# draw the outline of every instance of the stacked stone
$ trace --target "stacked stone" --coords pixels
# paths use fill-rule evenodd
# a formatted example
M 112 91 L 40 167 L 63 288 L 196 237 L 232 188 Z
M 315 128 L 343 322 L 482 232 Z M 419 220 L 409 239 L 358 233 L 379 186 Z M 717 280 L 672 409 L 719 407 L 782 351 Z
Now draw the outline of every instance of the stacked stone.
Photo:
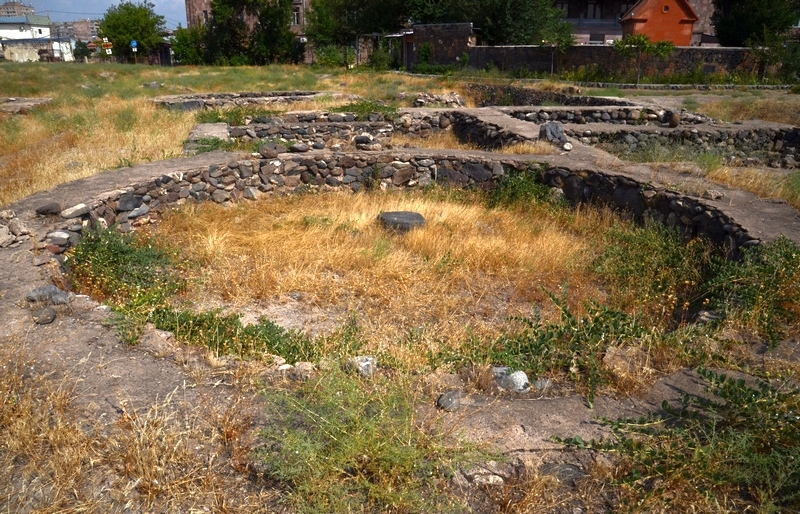
M 368 135 L 373 139 L 379 139 L 385 143 L 390 141 L 393 131 L 393 124 L 382 122 L 334 122 L 322 123 L 318 121 L 310 122 L 287 123 L 279 118 L 261 119 L 257 122 L 245 126 L 231 127 L 229 131 L 229 137 L 246 141 L 256 140 L 269 141 L 279 140 L 305 143 L 315 149 L 321 149 L 332 146 L 341 141 L 349 142 L 358 136 Z
M 581 132 L 566 130 L 567 135 L 578 138 L 584 144 L 608 143 L 626 146 L 626 151 L 633 151 L 643 144 L 659 143 L 665 145 L 677 144 L 694 146 L 703 151 L 716 152 L 722 155 L 730 165 L 739 166 L 745 165 L 752 166 L 767 165 L 774 168 L 796 168 L 798 164 L 796 160 L 797 151 L 800 144 L 800 128 L 721 128 L 701 129 L 696 128 L 670 131 L 647 131 L 625 130 L 609 133 L 585 131 Z
M 633 106 L 632 102 L 604 97 L 578 96 L 570 94 L 555 92 L 539 91 L 531 89 L 513 86 L 505 86 L 486 84 L 468 84 L 464 87 L 475 97 L 477 102 L 482 106 L 515 105 L 513 106 L 557 104 L 567 106 Z
M 561 168 L 550 168 L 542 174 L 543 182 L 550 187 L 559 189 L 565 198 L 574 203 L 585 203 L 590 202 L 610 205 L 632 213 L 637 220 L 651 219 L 678 230 L 686 240 L 700 235 L 725 248 L 731 257 L 738 255 L 739 248 L 761 244 L 759 240 L 754 238 L 742 227 L 707 201 L 690 197 L 675 191 L 653 187 L 622 176 L 615 176 L 593 171 L 583 171 L 577 172 Z M 724 194 L 710 190 L 703 193 L 707 200 L 720 200 Z
M 450 128 L 454 122 L 456 113 L 452 112 L 414 111 L 401 114 L 398 119 L 394 120 L 394 130 L 401 133 L 413 135 L 421 137 L 427 137 L 433 133 L 442 130 L 446 130 Z
M 261 152 L 248 159 L 172 175 L 166 175 L 102 194 L 85 202 L 62 210 L 58 205 L 45 205 L 36 210 L 39 215 L 59 215 L 64 221 L 63 225 L 46 236 L 44 242 L 51 253 L 58 254 L 78 242 L 81 232 L 88 226 L 108 227 L 114 225 L 122 232 L 156 222 L 164 211 L 189 201 L 237 202 L 243 199 L 255 200 L 265 195 L 286 194 L 301 190 L 358 192 L 366 188 L 401 189 L 424 187 L 435 181 L 466 187 L 493 188 L 498 180 L 512 169 L 521 172 L 536 173 L 539 166 L 507 156 L 500 158 L 465 156 L 428 156 L 385 152 L 380 154 L 319 152 L 303 154 L 280 154 L 277 145 L 265 145 Z M 587 202 L 605 203 L 627 211 L 640 221 L 649 218 L 676 228 L 687 238 L 703 236 L 726 248 L 731 255 L 737 255 L 739 248 L 761 243 L 712 204 L 725 196 L 715 191 L 707 191 L 706 200 L 689 197 L 674 191 L 656 188 L 627 178 L 593 171 L 552 168 L 541 173 L 542 182 L 552 188 L 554 193 L 576 204 Z M 13 214 L 0 218 L 13 221 Z
M 680 125 L 714 124 L 718 121 L 702 115 L 684 111 L 674 114 L 666 110 L 635 107 L 624 107 L 613 108 L 579 109 L 569 109 L 559 108 L 528 110 L 514 110 L 509 113 L 518 119 L 539 124 L 555 121 L 567 124 L 576 124 L 599 123 L 636 125 L 671 124 L 675 126 Z
M 0 212 L 0 248 L 14 248 L 19 246 L 30 237 L 30 232 L 21 222 L 14 212 L 10 210 L 4 210 Z
M 528 141 L 528 138 L 507 129 L 503 129 L 497 125 L 482 120 L 477 117 L 461 112 L 453 112 L 454 119 L 453 130 L 460 140 L 471 143 L 488 150 L 496 149 Z

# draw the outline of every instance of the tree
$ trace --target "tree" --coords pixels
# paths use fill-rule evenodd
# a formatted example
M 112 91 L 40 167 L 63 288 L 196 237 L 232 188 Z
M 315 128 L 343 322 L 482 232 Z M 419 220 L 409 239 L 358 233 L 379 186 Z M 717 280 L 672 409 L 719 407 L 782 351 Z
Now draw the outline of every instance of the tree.
M 780 33 L 771 33 L 766 31 L 758 37 L 752 37 L 745 42 L 753 53 L 758 66 L 758 76 L 762 81 L 765 79 L 767 70 L 769 66 L 773 66 L 785 62 L 787 55 L 787 46 L 788 38 L 786 34 Z
M 249 30 L 245 21 L 244 2 L 240 0 L 211 0 L 211 16 L 206 27 L 205 40 L 205 63 L 215 65 L 240 65 L 251 64 L 248 52 Z
M 245 10 L 250 15 L 255 17 L 257 21 L 255 26 L 251 33 L 250 46 L 250 53 L 253 60 L 256 64 L 266 64 L 276 62 L 287 62 L 293 60 L 293 48 L 295 36 L 290 29 L 292 10 L 292 0 L 251 0 Z
M 118 5 L 110 7 L 106 12 L 98 27 L 99 36 L 107 38 L 113 45 L 113 53 L 127 61 L 133 60 L 133 52 L 130 45 L 132 41 L 136 41 L 138 51 L 144 55 L 148 55 L 163 43 L 162 33 L 165 29 L 165 18 L 155 13 L 153 4 L 145 1 L 137 4 L 130 2 L 123 2 Z
M 618 54 L 631 61 L 636 71 L 636 85 L 640 83 L 643 60 L 646 56 L 653 55 L 663 59 L 670 55 L 674 50 L 674 46 L 672 42 L 666 41 L 653 42 L 643 33 L 626 35 L 623 39 L 615 41 L 613 47 Z
M 192 65 L 199 65 L 205 63 L 205 26 L 200 25 L 184 29 L 179 25 L 176 30 L 172 42 L 172 48 L 176 60 L 183 64 Z
M 715 10 L 711 20 L 721 44 L 725 46 L 745 46 L 748 40 L 764 44 L 762 38 L 764 34 L 785 34 L 800 18 L 800 0 L 713 0 Z
M 407 24 L 409 19 L 409 6 L 402 0 L 314 0 L 312 9 L 306 13 L 307 25 L 306 33 L 316 49 L 327 47 L 336 47 L 341 50 L 353 46 L 359 36 L 378 34 L 396 30 Z
M 87 43 L 80 41 L 76 41 L 75 48 L 73 52 L 74 58 L 81 60 L 87 58 L 91 56 L 92 52 L 89 48 Z
M 543 28 L 551 21 L 561 20 L 562 12 L 553 6 L 552 0 L 465 0 L 460 2 L 449 11 L 453 21 L 473 22 L 474 26 L 482 30 L 486 42 L 493 45 L 540 45 L 544 39 L 543 34 Z
M 563 19 L 563 11 L 559 9 L 554 9 L 549 12 L 547 17 L 540 28 L 541 45 L 550 47 L 551 51 L 551 74 L 554 74 L 555 55 L 558 53 L 562 54 L 566 52 L 566 49 L 574 44 L 573 28 L 571 24 Z

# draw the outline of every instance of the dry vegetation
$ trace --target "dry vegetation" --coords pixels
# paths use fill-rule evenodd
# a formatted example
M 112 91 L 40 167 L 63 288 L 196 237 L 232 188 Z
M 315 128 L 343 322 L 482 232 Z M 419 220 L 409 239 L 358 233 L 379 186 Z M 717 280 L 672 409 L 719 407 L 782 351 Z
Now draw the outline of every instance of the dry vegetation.
M 734 98 L 719 99 L 708 102 L 704 102 L 700 104 L 698 111 L 713 118 L 731 122 L 739 120 L 761 120 L 787 124 L 795 126 L 800 125 L 800 95 L 781 93 L 780 96 L 772 95 L 768 97 Z
M 423 148 L 430 149 L 476 151 L 481 150 L 477 145 L 461 142 L 451 130 L 435 132 L 424 138 L 397 132 L 392 137 L 392 144 L 396 147 L 405 146 L 413 148 Z M 523 155 L 546 155 L 558 153 L 557 147 L 549 143 L 538 140 L 518 143 L 498 149 L 495 153 Z
M 387 349 L 411 331 L 424 332 L 433 346 L 437 342 L 461 343 L 471 334 L 496 335 L 508 316 L 531 316 L 531 307 L 546 298 L 542 288 L 557 290 L 569 278 L 571 300 L 578 306 L 584 298 L 598 296 L 598 291 L 588 278 L 587 266 L 596 250 L 591 238 L 611 222 L 609 214 L 589 210 L 570 215 L 549 213 L 546 205 L 517 210 L 488 209 L 478 202 L 456 202 L 417 195 L 372 194 L 356 196 L 335 194 L 277 198 L 271 201 L 228 209 L 212 205 L 191 206 L 161 222 L 158 234 L 184 248 L 188 257 L 199 262 L 206 290 L 196 292 L 195 302 L 216 294 L 224 304 L 241 307 L 256 301 L 263 306 L 270 302 L 292 303 L 287 295 L 293 294 L 309 306 L 323 308 L 339 324 L 348 313 L 356 313 L 374 349 Z M 375 221 L 380 212 L 409 210 L 421 213 L 427 220 L 426 226 L 407 235 L 388 232 Z
M 0 343 L 0 479 L 0 508 L 6 512 L 200 512 L 272 512 L 276 494 L 274 490 L 256 488 L 246 475 L 252 459 L 247 418 L 237 404 L 227 408 L 209 398 L 200 403 L 208 403 L 205 417 L 198 416 L 198 405 L 185 405 L 174 395 L 144 411 L 124 411 L 111 425 L 87 418 L 75 402 L 77 395 L 74 377 L 41 371 L 29 351 L 12 340 Z

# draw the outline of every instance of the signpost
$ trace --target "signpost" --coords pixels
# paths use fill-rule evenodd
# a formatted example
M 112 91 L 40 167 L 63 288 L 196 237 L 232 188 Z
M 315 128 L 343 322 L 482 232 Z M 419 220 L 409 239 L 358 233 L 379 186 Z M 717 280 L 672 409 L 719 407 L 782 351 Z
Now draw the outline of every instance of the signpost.
M 138 50 L 137 46 L 138 46 L 136 41 L 134 40 L 132 40 L 130 44 L 131 47 L 134 54 L 134 59 L 136 65 L 137 63 L 137 50 Z
M 112 43 L 107 40 L 109 39 L 104 37 L 102 40 L 102 45 L 101 45 L 107 55 L 112 55 L 112 51 L 113 43 Z

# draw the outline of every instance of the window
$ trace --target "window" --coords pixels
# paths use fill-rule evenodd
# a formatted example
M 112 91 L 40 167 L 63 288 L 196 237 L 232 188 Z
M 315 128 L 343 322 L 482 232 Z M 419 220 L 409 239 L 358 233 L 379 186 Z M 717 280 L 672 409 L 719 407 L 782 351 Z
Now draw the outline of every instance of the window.
M 206 25 L 208 24 L 208 12 L 207 10 L 203 10 L 202 12 L 203 24 Z
M 290 23 L 294 26 L 300 25 L 300 8 L 298 7 L 293 7 L 292 12 L 292 23 Z
M 600 19 L 602 16 L 602 10 L 601 5 L 597 2 L 589 2 L 588 5 L 587 19 Z
M 568 12 L 569 2 L 565 2 L 559 1 L 560 2 L 556 2 L 556 8 L 564 12 L 564 16 L 567 16 Z
M 41 36 L 42 32 L 42 29 L 38 29 L 38 32 Z
M 620 6 L 620 15 L 624 15 L 626 13 L 632 8 L 635 3 L 636 2 L 623 2 Z
M 594 33 L 596 34 L 590 34 L 589 39 L 589 44 L 592 45 L 601 45 L 605 43 L 605 34 L 598 34 Z

